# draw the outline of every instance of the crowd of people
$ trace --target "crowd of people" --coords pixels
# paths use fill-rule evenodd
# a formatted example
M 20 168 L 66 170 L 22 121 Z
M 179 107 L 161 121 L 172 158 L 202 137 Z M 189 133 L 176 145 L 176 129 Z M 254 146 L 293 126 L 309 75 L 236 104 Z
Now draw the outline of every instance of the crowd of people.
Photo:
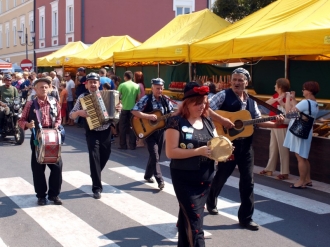
M 234 69 L 231 75 L 231 87 L 219 92 L 214 91 L 214 85 L 201 85 L 197 82 L 188 83 L 184 89 L 184 97 L 176 112 L 173 108 L 172 101 L 163 94 L 165 81 L 160 78 L 151 79 L 151 93 L 146 95 L 143 75 L 141 71 L 136 72 L 126 71 L 123 77 L 124 81 L 120 84 L 120 77 L 103 69 L 87 74 L 85 68 L 79 67 L 74 79 L 69 72 L 65 72 L 63 79 L 54 72 L 38 74 L 26 72 L 3 76 L 4 85 L 0 87 L 0 100 L 7 96 L 21 94 L 22 98 L 30 99 L 25 106 L 19 124 L 22 129 L 57 128 L 60 124 L 73 126 L 75 122 L 85 128 L 92 182 L 92 190 L 94 199 L 100 199 L 102 191 L 101 173 L 110 157 L 114 135 L 120 135 L 117 148 L 124 150 L 129 149 L 134 150 L 145 142 L 149 153 L 144 176 L 145 182 L 152 183 L 157 182 L 161 191 L 165 186 L 159 162 L 165 137 L 165 146 L 166 156 L 171 159 L 170 168 L 173 185 L 179 205 L 179 212 L 177 225 L 179 234 L 178 246 L 205 246 L 203 228 L 203 213 L 205 204 L 208 212 L 212 215 L 218 214 L 217 199 L 228 178 L 237 165 L 240 174 L 239 187 L 241 202 L 238 212 L 239 225 L 250 230 L 259 230 L 259 225 L 253 221 L 254 203 L 254 181 L 253 176 L 254 156 L 252 144 L 253 135 L 233 140 L 233 155 L 229 161 L 215 163 L 211 156 L 211 151 L 207 144 L 210 139 L 218 136 L 214 122 L 218 122 L 227 130 L 236 127 L 231 120 L 220 115 L 217 111 L 237 112 L 243 110 L 249 111 L 253 120 L 262 117 L 257 104 L 246 92 L 246 88 L 251 79 L 249 72 L 242 68 Z M 256 124 L 257 126 L 271 128 L 271 136 L 268 166 L 259 174 L 271 176 L 276 167 L 278 153 L 280 157 L 281 169 L 277 178 L 281 180 L 287 179 L 289 175 L 289 151 L 294 152 L 297 158 L 300 177 L 290 188 L 305 188 L 312 185 L 308 158 L 312 137 L 312 129 L 307 140 L 296 137 L 288 130 L 295 120 L 286 123 L 283 115 L 275 115 L 276 120 Z M 121 112 L 118 124 L 106 123 L 91 131 L 85 119 L 89 115 L 82 107 L 80 99 L 99 90 L 114 90 L 119 90 L 121 102 L 115 108 Z M 319 90 L 318 82 L 311 81 L 303 83 L 303 95 L 305 99 L 298 103 L 295 98 L 295 92 L 290 91 L 290 81 L 280 77 L 275 84 L 275 93 L 267 103 L 285 112 L 295 111 L 307 114 L 315 118 L 318 111 L 318 107 L 315 96 Z M 54 165 L 47 165 L 51 170 L 48 191 L 44 172 L 46 165 L 37 164 L 34 152 L 34 138 L 31 134 L 31 144 L 32 156 L 31 163 L 35 190 L 39 206 L 47 203 L 46 196 L 57 205 L 61 205 L 60 193 L 62 180 L 61 174 L 63 163 L 61 159 Z M 132 117 L 152 121 L 159 120 L 154 111 L 160 111 L 162 115 L 171 114 L 165 128 L 156 130 L 142 141 L 133 132 L 130 120 Z M 42 120 L 38 119 L 36 109 L 43 113 Z M 55 117 L 51 114 L 50 108 L 56 109 Z

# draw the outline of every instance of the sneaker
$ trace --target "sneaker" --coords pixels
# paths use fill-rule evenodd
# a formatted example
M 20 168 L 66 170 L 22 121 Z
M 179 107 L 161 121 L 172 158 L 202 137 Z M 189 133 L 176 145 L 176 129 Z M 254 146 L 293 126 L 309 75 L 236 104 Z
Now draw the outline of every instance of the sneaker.
M 96 199 L 100 199 L 101 197 L 101 193 L 97 191 L 98 192 L 94 192 L 93 194 L 93 198 Z
M 165 186 L 164 182 L 160 182 L 158 185 L 158 187 L 160 190 L 164 190 L 163 189 Z
M 48 197 L 49 202 L 50 201 L 54 201 L 52 202 L 56 205 L 62 205 L 62 201 L 61 200 L 58 196 L 53 196 L 55 197 Z
M 45 198 L 38 198 L 38 203 L 37 201 L 38 205 L 42 206 L 47 204 L 47 199 Z
M 239 225 L 244 228 L 252 231 L 256 231 L 259 230 L 259 225 L 251 220 L 251 221 L 245 223 L 241 222 L 239 222 Z

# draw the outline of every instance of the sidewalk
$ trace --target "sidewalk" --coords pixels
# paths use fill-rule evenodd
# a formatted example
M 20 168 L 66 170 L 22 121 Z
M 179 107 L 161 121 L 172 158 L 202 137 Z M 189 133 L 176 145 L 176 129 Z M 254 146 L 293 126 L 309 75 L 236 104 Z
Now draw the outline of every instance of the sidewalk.
M 313 180 L 312 181 L 313 185 L 312 187 L 308 187 L 308 189 L 312 189 L 324 192 L 330 194 L 330 184 L 320 182 Z M 285 180 L 280 180 L 291 184 L 295 183 L 295 181 L 299 179 L 299 177 L 294 175 L 289 174 L 289 179 Z M 265 167 L 254 166 L 254 173 L 259 175 L 259 172 L 263 170 L 264 168 Z M 276 171 L 274 173 L 273 171 L 273 176 L 266 176 L 266 177 L 274 179 L 276 179 L 276 176 L 280 174 L 278 173 L 280 172 Z M 259 176 L 263 176 L 265 175 L 261 175 Z

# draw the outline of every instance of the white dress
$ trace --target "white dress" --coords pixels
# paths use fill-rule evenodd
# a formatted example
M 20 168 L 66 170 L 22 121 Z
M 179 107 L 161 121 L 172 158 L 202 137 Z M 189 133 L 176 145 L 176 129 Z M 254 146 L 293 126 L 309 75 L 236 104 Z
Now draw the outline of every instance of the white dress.
M 309 155 L 311 145 L 313 128 L 311 130 L 308 139 L 304 139 L 294 136 L 289 130 L 295 120 L 296 119 L 291 119 L 288 128 L 284 142 L 283 146 L 289 148 L 290 151 L 298 154 L 302 157 L 307 159 Z M 303 100 L 297 104 L 296 107 L 299 111 L 309 115 L 308 105 L 308 101 L 307 100 Z M 315 118 L 316 118 L 317 115 L 319 110 L 317 103 L 317 102 L 310 100 L 309 101 L 311 104 L 311 116 Z

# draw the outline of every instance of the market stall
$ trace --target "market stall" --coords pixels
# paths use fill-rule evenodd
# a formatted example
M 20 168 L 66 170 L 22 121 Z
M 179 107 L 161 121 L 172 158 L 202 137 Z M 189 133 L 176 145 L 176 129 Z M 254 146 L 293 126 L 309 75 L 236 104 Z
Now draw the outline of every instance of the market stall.
M 65 57 L 71 54 L 74 54 L 82 51 L 88 48 L 88 46 L 83 43 L 84 42 L 78 41 L 76 42 L 70 42 L 66 45 L 60 49 L 44 57 L 38 58 L 37 61 L 37 66 L 40 67 L 60 67 L 64 66 L 65 62 Z
M 69 54 L 65 56 L 65 66 L 78 66 L 76 65 L 87 67 L 100 67 L 113 64 L 113 56 L 114 52 L 125 51 L 137 47 L 141 45 L 141 43 L 127 35 L 122 36 L 116 36 L 102 37 L 92 44 L 89 48 L 78 53 Z

